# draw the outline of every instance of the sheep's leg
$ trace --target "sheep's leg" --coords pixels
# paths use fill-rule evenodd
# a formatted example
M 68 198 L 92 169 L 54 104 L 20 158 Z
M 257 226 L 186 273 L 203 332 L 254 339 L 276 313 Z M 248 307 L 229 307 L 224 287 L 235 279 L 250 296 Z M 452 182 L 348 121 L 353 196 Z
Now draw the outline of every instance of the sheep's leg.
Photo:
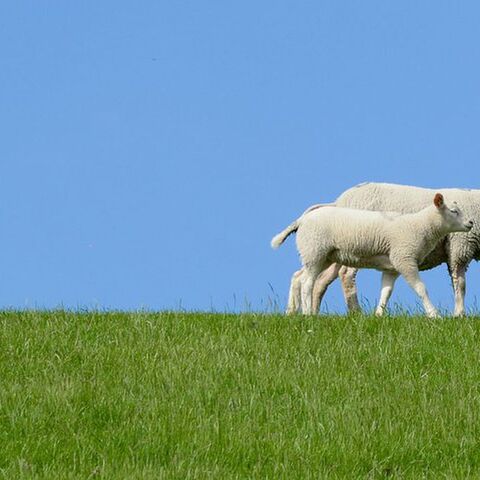
M 336 264 L 332 264 L 318 276 L 314 284 L 313 291 L 312 307 L 314 312 L 317 313 L 319 312 L 321 302 L 326 291 L 329 286 L 338 277 L 338 273 L 342 265 Z
M 297 313 L 301 303 L 301 276 L 303 271 L 302 269 L 295 272 L 292 276 L 291 280 L 287 307 L 286 314 L 292 314 Z
M 361 310 L 358 300 L 356 284 L 356 276 L 358 272 L 358 269 L 342 266 L 339 271 L 339 275 L 342 285 L 345 300 L 349 311 L 357 311 Z
M 466 275 L 467 265 L 465 264 L 459 264 L 455 263 L 452 267 L 449 268 L 451 278 L 454 291 L 455 299 L 454 316 L 465 316 L 465 304 L 466 282 L 465 273 Z
M 380 300 L 376 309 L 375 314 L 379 316 L 383 315 L 387 305 L 389 299 L 393 291 L 394 284 L 399 275 L 398 273 L 394 272 L 383 272 L 382 277 L 382 284 Z
M 324 262 L 320 262 L 312 265 L 304 266 L 301 278 L 301 289 L 302 309 L 302 313 L 306 315 L 312 315 L 314 312 L 312 306 L 312 296 L 314 283 L 316 279 L 320 272 L 324 270 L 329 265 Z
M 440 316 L 437 310 L 430 300 L 428 294 L 427 290 L 424 284 L 419 275 L 418 266 L 416 265 L 409 266 L 407 267 L 403 265 L 397 269 L 404 277 L 409 285 L 410 285 L 420 298 L 421 299 L 427 316 L 430 317 L 438 317 Z

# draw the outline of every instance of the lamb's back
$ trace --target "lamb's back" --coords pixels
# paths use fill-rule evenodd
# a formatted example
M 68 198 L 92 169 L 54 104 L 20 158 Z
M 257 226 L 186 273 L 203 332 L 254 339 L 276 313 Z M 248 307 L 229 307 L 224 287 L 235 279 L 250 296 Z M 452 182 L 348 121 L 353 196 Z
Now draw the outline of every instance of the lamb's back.
M 330 250 L 334 249 L 338 250 L 354 252 L 360 255 L 383 254 L 388 251 L 389 241 L 389 233 L 392 225 L 399 216 L 397 212 L 386 212 L 362 210 L 337 207 L 326 207 L 311 212 L 305 216 L 298 233 L 300 237 L 307 235 L 311 236 L 312 245 L 316 244 Z

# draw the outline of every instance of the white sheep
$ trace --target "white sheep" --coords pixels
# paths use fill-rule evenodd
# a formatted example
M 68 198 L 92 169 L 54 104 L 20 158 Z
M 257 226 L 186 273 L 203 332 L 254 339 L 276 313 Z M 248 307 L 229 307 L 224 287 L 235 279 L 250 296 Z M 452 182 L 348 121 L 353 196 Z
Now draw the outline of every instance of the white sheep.
M 432 189 L 401 185 L 382 183 L 364 183 L 348 189 L 334 202 L 335 206 L 379 211 L 394 210 L 403 213 L 411 213 L 416 212 L 430 204 L 432 196 L 437 192 L 442 193 L 447 203 L 456 202 L 466 216 L 474 221 L 474 225 L 470 233 L 452 233 L 441 239 L 433 251 L 419 265 L 419 270 L 427 270 L 435 267 L 443 263 L 447 263 L 455 298 L 454 316 L 461 316 L 465 315 L 466 272 L 471 261 L 480 259 L 480 190 L 461 189 L 449 188 L 436 190 Z M 354 268 L 332 266 L 329 271 L 320 276 L 315 283 L 314 300 L 314 305 L 317 309 L 324 294 L 329 285 L 339 276 L 341 280 L 344 294 L 349 310 L 355 310 L 360 308 L 358 300 L 355 280 L 358 270 Z M 288 303 L 290 307 L 295 303 L 296 299 L 290 298 Z M 290 288 L 294 291 L 299 285 Z
M 429 298 L 425 286 L 419 276 L 418 266 L 431 251 L 442 237 L 451 232 L 470 231 L 473 225 L 473 221 L 464 221 L 464 216 L 456 206 L 452 209 L 446 207 L 442 194 L 438 193 L 433 198 L 433 204 L 417 213 L 400 215 L 330 206 L 316 206 L 308 210 L 302 216 L 273 238 L 271 243 L 273 248 L 279 247 L 291 233 L 297 232 L 297 246 L 303 265 L 301 276 L 301 300 L 303 313 L 308 314 L 314 313 L 312 306 L 312 294 L 314 283 L 320 273 L 324 271 L 334 263 L 339 270 L 341 265 L 359 268 L 374 268 L 383 272 L 381 297 L 376 313 L 382 314 L 390 297 L 396 278 L 401 274 L 421 299 L 427 315 L 433 317 L 439 314 Z

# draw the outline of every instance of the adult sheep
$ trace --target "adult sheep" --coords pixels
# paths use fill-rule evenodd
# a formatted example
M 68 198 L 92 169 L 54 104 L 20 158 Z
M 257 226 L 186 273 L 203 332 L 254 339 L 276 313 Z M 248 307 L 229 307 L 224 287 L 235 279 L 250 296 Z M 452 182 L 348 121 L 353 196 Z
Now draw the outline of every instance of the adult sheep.
M 341 207 L 379 211 L 395 210 L 404 213 L 411 213 L 419 211 L 430 203 L 432 195 L 437 191 L 445 197 L 446 202 L 456 202 L 467 217 L 474 221 L 474 225 L 470 233 L 450 233 L 440 240 L 435 248 L 419 265 L 419 270 L 428 270 L 446 262 L 451 279 L 455 298 L 454 316 L 465 316 L 466 272 L 470 263 L 473 259 L 480 260 L 480 190 L 460 189 L 455 188 L 433 189 L 385 183 L 363 183 L 347 190 L 338 197 L 334 204 Z M 349 310 L 360 309 L 355 281 L 358 269 L 345 267 L 332 266 L 329 270 L 322 274 L 315 283 L 313 303 L 317 310 L 328 285 L 340 276 L 345 299 Z M 297 273 L 292 279 L 292 283 L 288 309 L 293 312 L 297 307 L 300 286 Z
M 311 209 L 273 238 L 271 243 L 274 248 L 280 246 L 291 233 L 297 232 L 297 245 L 303 265 L 301 280 L 302 311 L 306 314 L 314 313 L 312 306 L 312 294 L 314 283 L 320 273 L 333 264 L 365 268 L 374 268 L 383 272 L 381 301 L 377 313 L 382 313 L 391 294 L 395 280 L 401 274 L 422 300 L 427 316 L 438 316 L 438 312 L 430 301 L 425 286 L 418 275 L 418 265 L 432 250 L 440 238 L 451 232 L 470 231 L 473 225 L 471 220 L 466 221 L 458 208 L 449 209 L 445 204 L 442 194 L 438 193 L 433 197 L 433 204 L 414 214 L 396 215 L 389 215 L 379 212 L 327 206 L 320 206 Z

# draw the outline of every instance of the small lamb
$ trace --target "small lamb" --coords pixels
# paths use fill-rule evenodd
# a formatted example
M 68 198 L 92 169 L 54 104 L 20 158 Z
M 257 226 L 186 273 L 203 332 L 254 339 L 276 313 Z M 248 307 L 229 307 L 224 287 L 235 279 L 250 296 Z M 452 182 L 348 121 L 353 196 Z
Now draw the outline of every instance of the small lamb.
M 440 316 L 429 298 L 425 286 L 419 276 L 419 264 L 434 248 L 439 240 L 449 233 L 470 231 L 474 224 L 471 220 L 465 221 L 462 213 L 454 203 L 451 209 L 446 205 L 442 194 L 436 193 L 433 199 L 433 204 L 416 213 L 402 215 L 380 212 L 319 205 L 310 208 L 302 216 L 273 238 L 271 244 L 273 248 L 278 248 L 290 234 L 297 232 L 297 246 L 303 265 L 301 276 L 301 305 L 303 314 L 313 314 L 312 301 L 312 292 L 315 280 L 319 274 L 334 264 L 358 268 L 372 268 L 383 271 L 381 297 L 376 313 L 381 315 L 384 311 L 393 289 L 395 281 L 401 274 L 422 300 L 427 316 L 432 317 Z

